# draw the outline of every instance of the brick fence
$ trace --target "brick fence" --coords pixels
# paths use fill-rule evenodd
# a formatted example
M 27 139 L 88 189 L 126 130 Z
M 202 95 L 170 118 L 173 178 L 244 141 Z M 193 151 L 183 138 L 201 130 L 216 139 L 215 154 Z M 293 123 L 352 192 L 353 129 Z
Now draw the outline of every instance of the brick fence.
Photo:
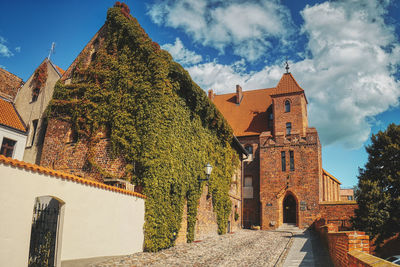
M 328 248 L 330 256 L 335 267 L 336 266 L 350 267 L 355 266 L 359 267 L 370 266 L 398 266 L 379 258 L 369 254 L 370 247 L 369 246 L 369 236 L 360 231 L 338 231 L 338 226 L 334 224 L 325 224 L 325 220 L 320 220 L 315 223 L 315 228 L 319 233 L 322 240 Z

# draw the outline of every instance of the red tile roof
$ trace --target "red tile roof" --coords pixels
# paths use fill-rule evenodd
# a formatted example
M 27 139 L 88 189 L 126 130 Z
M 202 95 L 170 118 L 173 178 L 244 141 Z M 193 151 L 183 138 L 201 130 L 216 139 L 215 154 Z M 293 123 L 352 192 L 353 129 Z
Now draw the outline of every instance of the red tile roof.
M 246 91 L 243 91 L 243 97 L 240 104 L 236 104 L 236 93 L 217 95 L 213 96 L 213 102 L 226 119 L 232 128 L 235 136 L 245 136 L 258 135 L 265 131 L 269 131 L 272 129 L 268 129 L 268 115 L 267 110 L 272 103 L 272 99 L 271 96 L 275 95 L 291 93 L 304 93 L 304 91 L 298 84 L 290 73 L 284 73 L 276 88 L 262 89 Z
M 66 72 L 58 66 L 56 65 L 54 65 L 57 69 L 60 74 L 62 75 Z
M 23 169 L 34 172 L 48 175 L 71 181 L 85 185 L 91 186 L 97 188 L 129 195 L 134 196 L 145 199 L 147 198 L 145 195 L 135 192 L 130 191 L 116 187 L 97 182 L 92 180 L 85 179 L 77 176 L 58 171 L 33 164 L 6 157 L 0 154 L 0 164 L 7 165 Z
M 24 132 L 26 132 L 26 128 L 24 123 L 20 117 L 13 104 L 10 102 L 2 98 L 0 98 L 0 125 L 2 125 Z
M 24 83 L 21 78 L 20 78 L 13 74 L 1 68 L 0 69 L 0 96 L 1 96 L 12 101 L 15 97 L 19 89 Z

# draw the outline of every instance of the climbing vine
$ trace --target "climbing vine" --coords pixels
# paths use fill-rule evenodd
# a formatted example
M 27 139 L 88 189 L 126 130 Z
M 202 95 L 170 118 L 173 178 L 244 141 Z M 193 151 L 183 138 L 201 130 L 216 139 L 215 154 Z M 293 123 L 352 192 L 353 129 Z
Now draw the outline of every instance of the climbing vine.
M 58 82 L 55 88 L 54 98 L 48 108 L 49 117 L 56 118 L 69 121 L 80 139 L 90 140 L 87 143 L 96 143 L 96 133 L 105 129 L 110 138 L 114 155 L 123 156 L 126 162 L 127 179 L 144 188 L 144 194 L 147 195 L 145 219 L 145 248 L 150 251 L 155 251 L 175 245 L 175 236 L 181 225 L 184 206 L 187 200 L 187 240 L 193 241 L 199 199 L 205 182 L 199 183 L 197 178 L 204 177 L 204 166 L 208 161 L 214 168 L 208 185 L 217 219 L 220 234 L 225 233 L 231 208 L 231 202 L 228 195 L 232 174 L 238 163 L 238 156 L 231 146 L 232 140 L 232 130 L 201 88 L 193 82 L 187 71 L 174 61 L 168 52 L 160 49 L 159 45 L 152 41 L 138 23 L 129 13 L 127 5 L 118 3 L 108 10 L 104 36 L 89 64 L 85 63 L 90 56 L 87 52 L 81 55 L 73 72 L 71 83 L 67 84 Z

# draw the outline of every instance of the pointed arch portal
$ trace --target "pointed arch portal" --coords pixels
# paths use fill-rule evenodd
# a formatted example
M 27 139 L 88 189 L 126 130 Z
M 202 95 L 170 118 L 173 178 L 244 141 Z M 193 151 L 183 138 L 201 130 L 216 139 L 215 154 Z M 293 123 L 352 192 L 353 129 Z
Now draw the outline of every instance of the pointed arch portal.
M 296 217 L 297 208 L 297 204 L 295 199 L 293 195 L 289 194 L 284 198 L 283 203 L 283 223 L 290 223 L 297 224 Z

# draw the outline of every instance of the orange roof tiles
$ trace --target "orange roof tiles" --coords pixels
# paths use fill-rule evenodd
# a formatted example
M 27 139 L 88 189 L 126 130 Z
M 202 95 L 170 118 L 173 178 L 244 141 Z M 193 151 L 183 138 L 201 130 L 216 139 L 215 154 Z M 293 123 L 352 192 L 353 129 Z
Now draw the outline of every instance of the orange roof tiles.
M 268 89 L 262 89 L 250 91 L 243 91 L 243 97 L 240 104 L 236 104 L 236 93 L 219 95 L 215 95 L 213 101 L 216 106 L 226 119 L 232 128 L 235 136 L 241 136 L 258 135 L 262 132 L 267 131 L 267 124 L 268 120 L 267 109 L 272 103 L 271 95 L 277 91 L 273 88 Z
M 304 91 L 298 84 L 290 73 L 284 73 L 276 88 L 262 89 L 247 91 L 243 91 L 243 97 L 240 104 L 236 104 L 236 93 L 217 95 L 213 96 L 213 102 L 226 119 L 232 128 L 235 136 L 243 136 L 258 135 L 265 131 L 269 131 L 268 126 L 268 115 L 267 110 L 272 103 L 272 99 L 271 96 L 280 94 L 295 93 L 304 93 Z
M 62 75 L 66 72 L 58 66 L 56 65 L 54 65 L 57 69 L 60 74 Z
M 101 189 L 138 197 L 145 199 L 148 198 L 144 195 L 136 192 L 134 192 L 101 183 L 91 180 L 86 179 L 73 175 L 59 171 L 29 163 L 10 158 L 0 155 L 0 162 L 4 165 L 8 165 L 38 173 L 49 175 L 82 184 L 87 185 Z
M 24 132 L 26 132 L 26 128 L 23 122 L 12 103 L 4 99 L 0 98 L 0 125 L 2 125 Z
M 298 92 L 304 92 L 304 90 L 299 86 L 297 82 L 294 78 L 291 73 L 285 73 L 282 77 L 277 86 L 276 85 L 277 93 L 275 94 L 282 94 Z

